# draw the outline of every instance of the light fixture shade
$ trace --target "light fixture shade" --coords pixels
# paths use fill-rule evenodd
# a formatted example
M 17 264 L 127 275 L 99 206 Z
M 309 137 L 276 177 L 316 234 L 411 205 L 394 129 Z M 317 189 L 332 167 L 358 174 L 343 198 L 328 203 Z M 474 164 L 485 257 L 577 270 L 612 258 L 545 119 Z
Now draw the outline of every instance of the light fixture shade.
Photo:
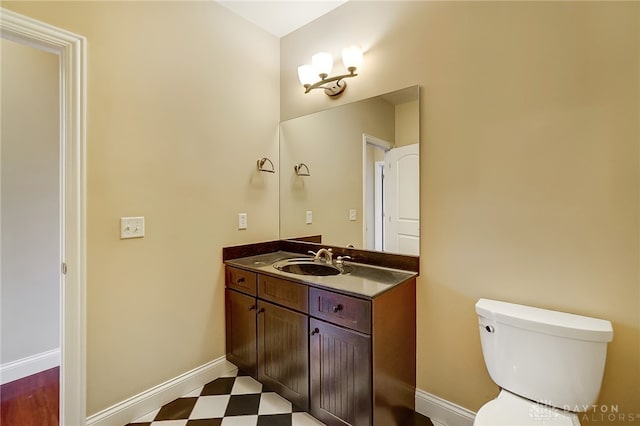
M 363 57 L 363 53 L 361 48 L 357 46 L 352 46 L 342 49 L 342 57 L 343 63 L 346 69 L 350 71 L 359 68 L 362 64 Z
M 300 82 L 303 86 L 313 84 L 317 79 L 317 75 L 312 65 L 307 64 L 298 67 L 298 77 Z
M 315 71 L 316 75 L 325 77 L 331 73 L 333 65 L 333 59 L 331 54 L 325 52 L 321 52 L 312 56 L 312 64 Z

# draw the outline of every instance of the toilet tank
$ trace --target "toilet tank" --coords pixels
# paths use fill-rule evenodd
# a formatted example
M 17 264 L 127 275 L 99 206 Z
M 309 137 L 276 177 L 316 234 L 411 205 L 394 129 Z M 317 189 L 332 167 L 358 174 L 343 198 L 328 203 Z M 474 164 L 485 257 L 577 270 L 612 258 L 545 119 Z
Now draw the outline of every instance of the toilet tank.
M 607 344 L 614 337 L 610 321 L 487 299 L 481 299 L 476 303 L 483 356 L 490 375 L 494 382 L 502 388 L 528 399 L 570 411 L 583 412 L 596 402 L 601 385 L 606 358 Z

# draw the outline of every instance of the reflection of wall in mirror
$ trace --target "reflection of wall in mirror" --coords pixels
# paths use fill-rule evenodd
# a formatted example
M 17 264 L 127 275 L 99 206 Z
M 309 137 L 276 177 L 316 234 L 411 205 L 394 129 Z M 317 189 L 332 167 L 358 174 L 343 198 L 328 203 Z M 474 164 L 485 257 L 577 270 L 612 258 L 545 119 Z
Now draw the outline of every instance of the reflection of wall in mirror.
M 395 112 L 395 145 L 397 147 L 419 143 L 419 103 L 417 100 L 396 105 Z
M 290 238 L 305 235 L 321 234 L 325 244 L 344 246 L 351 244 L 357 247 L 363 247 L 362 202 L 363 197 L 362 178 L 362 134 L 367 133 L 391 141 L 395 138 L 395 107 L 379 98 L 366 100 L 294 119 L 281 123 L 281 200 L 280 204 L 281 238 Z M 294 175 L 293 166 L 301 161 L 309 166 L 311 177 L 301 177 Z M 306 224 L 306 211 L 312 211 L 313 223 Z M 349 220 L 349 210 L 357 210 L 356 221 Z

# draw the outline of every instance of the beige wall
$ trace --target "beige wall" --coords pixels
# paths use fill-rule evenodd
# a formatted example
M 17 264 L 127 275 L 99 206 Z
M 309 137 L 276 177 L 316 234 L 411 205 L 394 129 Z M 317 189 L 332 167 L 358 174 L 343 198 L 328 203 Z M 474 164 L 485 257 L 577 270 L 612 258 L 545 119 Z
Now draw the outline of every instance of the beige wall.
M 88 124 L 87 147 L 88 193 L 87 364 L 88 416 L 198 366 L 224 355 L 224 311 L 221 248 L 228 245 L 278 238 L 278 175 L 256 172 L 256 160 L 267 155 L 278 165 L 277 128 L 279 117 L 279 40 L 212 2 L 100 2 L 41 3 L 3 2 L 4 7 L 88 37 Z M 137 215 L 146 216 L 146 237 L 138 240 L 119 240 L 119 217 Z M 237 213 L 248 212 L 249 230 L 237 231 Z
M 486 372 L 480 348 L 474 304 L 481 296 L 605 318 L 613 321 L 615 336 L 611 344 L 599 403 L 618 405 L 621 413 L 640 413 L 640 328 L 639 239 L 640 3 L 580 2 L 350 2 L 281 40 L 281 115 L 284 119 L 416 84 L 421 85 L 421 274 L 418 284 L 418 387 L 475 411 L 498 391 Z M 317 51 L 328 49 L 336 56 L 343 46 L 360 42 L 367 50 L 360 76 L 350 80 L 346 93 L 337 101 L 320 93 L 304 94 L 296 79 L 296 67 Z
M 0 43 L 1 61 L 1 135 L 0 194 L 1 216 L 0 343 L 0 363 L 6 364 L 60 348 L 59 294 L 60 290 L 59 153 L 59 59 L 57 55 L 11 41 L 2 39 Z
M 280 176 L 280 227 L 281 239 L 309 235 L 321 234 L 325 243 L 342 246 L 349 244 L 363 248 L 362 208 L 363 204 L 363 149 L 362 134 L 366 133 L 388 141 L 393 141 L 395 132 L 395 107 L 380 97 L 335 109 L 329 109 L 320 113 L 296 118 L 282 123 L 280 135 L 280 154 L 282 169 Z M 301 161 L 309 167 L 311 176 L 301 177 L 294 173 L 293 166 Z M 357 211 L 357 220 L 349 221 L 349 212 L 352 208 Z M 313 224 L 306 224 L 306 211 L 312 211 Z

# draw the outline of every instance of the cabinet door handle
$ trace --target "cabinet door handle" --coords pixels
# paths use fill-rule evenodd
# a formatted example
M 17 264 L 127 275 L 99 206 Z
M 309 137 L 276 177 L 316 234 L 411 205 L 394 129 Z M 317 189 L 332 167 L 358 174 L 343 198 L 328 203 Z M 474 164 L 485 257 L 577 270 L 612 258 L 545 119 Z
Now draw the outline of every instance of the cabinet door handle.
M 240 277 L 236 279 L 236 284 L 240 284 L 244 282 L 245 280 L 245 278 L 244 277 Z
M 255 304 L 249 307 L 249 311 L 256 310 L 257 306 Z
M 310 333 L 311 337 L 312 336 L 319 333 L 321 331 L 317 328 L 314 328 Z
M 264 308 L 260 308 L 257 312 L 259 314 L 265 312 L 265 309 Z
M 339 311 L 343 310 L 343 305 L 339 304 L 337 305 L 332 307 L 332 312 L 335 313 L 339 312 Z

